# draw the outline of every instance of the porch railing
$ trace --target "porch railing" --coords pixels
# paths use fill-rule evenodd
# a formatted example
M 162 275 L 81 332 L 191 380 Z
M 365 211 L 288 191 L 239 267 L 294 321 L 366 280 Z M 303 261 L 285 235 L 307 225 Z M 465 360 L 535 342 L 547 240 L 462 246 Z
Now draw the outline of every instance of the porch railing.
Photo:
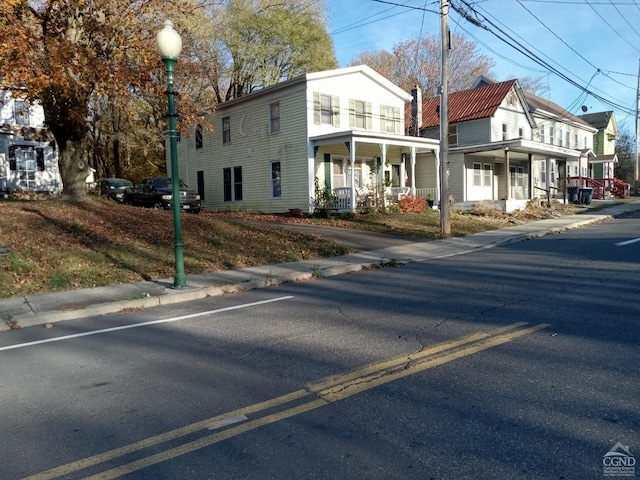
M 416 196 L 427 199 L 429 198 L 434 199 L 436 199 L 437 195 L 437 188 L 416 188 Z
M 339 187 L 332 189 L 333 200 L 329 208 L 335 211 L 342 212 L 352 210 L 351 193 L 351 188 L 347 187 Z M 390 187 L 387 197 L 389 201 L 395 202 L 404 196 L 408 195 L 411 191 L 410 187 Z M 355 189 L 356 201 L 355 205 L 358 207 L 369 205 L 371 202 L 370 193 L 363 189 Z M 415 188 L 416 196 L 427 199 L 437 199 L 437 188 Z
M 588 187 L 593 188 L 592 199 L 605 199 L 606 193 L 611 188 L 607 188 L 608 180 L 613 184 L 613 180 L 607 179 L 594 179 L 587 177 L 569 177 L 569 186 Z

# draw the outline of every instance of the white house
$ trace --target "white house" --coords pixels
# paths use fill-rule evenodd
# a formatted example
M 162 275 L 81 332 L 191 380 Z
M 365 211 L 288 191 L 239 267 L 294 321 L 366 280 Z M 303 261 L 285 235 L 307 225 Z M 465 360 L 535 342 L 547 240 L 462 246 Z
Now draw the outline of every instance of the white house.
M 217 105 L 207 119 L 213 130 L 198 125 L 178 142 L 179 173 L 182 180 L 196 188 L 201 195 L 203 208 L 210 210 L 245 210 L 277 213 L 295 209 L 311 212 L 320 192 L 330 192 L 338 210 L 353 210 L 370 200 L 376 185 L 385 184 L 396 197 L 404 193 L 436 194 L 436 180 L 429 191 L 419 192 L 416 180 L 422 171 L 435 176 L 439 147 L 437 139 L 404 136 L 405 104 L 411 100 L 412 96 L 365 65 L 307 74 L 233 100 Z M 167 169 L 171 170 L 170 160 L 167 156 Z M 417 165 L 418 156 L 424 165 Z
M 493 201 L 507 211 L 522 207 L 531 199 L 542 197 L 563 197 L 566 193 L 566 180 L 567 164 L 586 165 L 595 129 L 582 120 L 570 114 L 554 104 L 524 92 L 516 79 L 498 83 L 481 77 L 472 89 L 449 94 L 449 187 L 455 206 L 466 208 L 480 201 Z M 422 110 L 408 126 L 412 129 L 418 128 L 422 137 L 439 138 L 439 96 L 421 101 Z M 432 181 L 425 176 L 424 181 Z
M 59 172 L 57 152 L 55 143 L 44 127 L 44 113 L 42 107 L 37 104 L 31 104 L 10 90 L 0 90 L 0 192 L 15 191 L 46 192 L 54 194 L 60 193 L 62 183 Z

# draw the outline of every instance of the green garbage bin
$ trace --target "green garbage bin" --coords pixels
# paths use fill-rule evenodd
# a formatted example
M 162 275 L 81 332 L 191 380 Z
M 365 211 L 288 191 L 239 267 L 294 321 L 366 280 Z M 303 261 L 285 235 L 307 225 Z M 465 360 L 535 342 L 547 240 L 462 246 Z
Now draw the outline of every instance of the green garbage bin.
M 579 191 L 580 187 L 576 186 L 568 186 L 567 189 L 568 199 L 567 199 L 569 203 L 577 204 L 579 200 Z
M 579 198 L 580 196 L 579 203 L 582 204 L 588 205 L 591 203 L 593 191 L 594 189 L 591 187 L 583 187 L 579 189 Z

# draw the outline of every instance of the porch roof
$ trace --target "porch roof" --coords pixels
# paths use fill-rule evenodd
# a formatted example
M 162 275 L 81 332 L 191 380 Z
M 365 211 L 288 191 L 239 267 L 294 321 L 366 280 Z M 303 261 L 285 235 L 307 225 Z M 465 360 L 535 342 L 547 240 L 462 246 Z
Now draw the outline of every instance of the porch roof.
M 555 158 L 576 159 L 586 156 L 581 150 L 571 149 L 529 140 L 521 139 L 509 140 L 478 145 L 459 147 L 450 147 L 450 153 L 474 154 L 478 156 L 493 157 L 499 157 L 503 156 L 505 151 L 510 151 L 510 159 L 519 160 L 527 160 L 529 154 Z
M 321 146 L 342 143 L 349 143 L 353 141 L 356 143 L 379 144 L 409 148 L 414 148 L 421 151 L 431 150 L 436 156 L 441 148 L 438 140 L 421 137 L 389 134 L 360 130 L 349 130 L 316 136 L 308 138 L 313 146 Z

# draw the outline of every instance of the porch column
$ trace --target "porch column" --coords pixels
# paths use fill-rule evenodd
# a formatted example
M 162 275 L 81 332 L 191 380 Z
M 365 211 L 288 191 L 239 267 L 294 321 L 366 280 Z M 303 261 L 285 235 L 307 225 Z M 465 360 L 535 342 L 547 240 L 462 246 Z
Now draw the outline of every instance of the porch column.
M 534 190 L 533 188 L 534 184 L 533 171 L 533 156 L 530 152 L 528 155 L 528 179 L 529 177 L 528 186 L 529 191 L 528 193 L 528 197 L 529 199 L 533 199 L 533 194 Z
M 309 141 L 307 151 L 308 151 L 307 156 L 308 192 L 308 198 L 310 199 L 314 199 L 315 195 L 315 181 L 316 177 L 315 164 L 315 156 L 318 149 Z M 314 204 L 313 200 L 308 201 L 308 213 L 313 215 L 314 211 Z
M 411 146 L 411 190 L 410 192 L 412 196 L 416 194 L 416 179 L 415 175 L 416 159 L 416 147 Z
M 355 163 L 356 143 L 352 137 L 350 140 L 350 146 L 349 150 L 350 156 L 351 180 L 350 185 L 350 208 L 352 212 L 356 212 L 356 205 L 355 182 Z
M 381 153 L 381 162 L 379 174 L 379 186 L 375 184 L 376 191 L 380 191 L 381 188 L 382 205 L 386 208 L 387 204 L 384 182 L 384 170 L 387 160 L 387 155 L 388 145 L 385 143 L 381 143 L 379 146 Z M 376 192 L 376 199 L 378 195 Z
M 436 185 L 436 193 L 434 205 L 440 205 L 441 198 L 440 177 L 440 153 L 439 149 L 433 149 L 432 152 L 434 156 L 435 169 Z M 464 166 L 465 162 L 463 159 L 463 168 L 467 168 Z
M 505 172 L 506 194 L 505 201 L 508 201 L 511 197 L 511 188 L 510 165 L 510 152 L 508 147 L 504 147 L 505 168 Z
M 550 170 L 551 162 L 551 157 L 547 156 L 545 159 L 546 178 L 547 198 L 547 204 L 550 208 L 551 202 L 550 204 L 551 196 L 551 168 Z

